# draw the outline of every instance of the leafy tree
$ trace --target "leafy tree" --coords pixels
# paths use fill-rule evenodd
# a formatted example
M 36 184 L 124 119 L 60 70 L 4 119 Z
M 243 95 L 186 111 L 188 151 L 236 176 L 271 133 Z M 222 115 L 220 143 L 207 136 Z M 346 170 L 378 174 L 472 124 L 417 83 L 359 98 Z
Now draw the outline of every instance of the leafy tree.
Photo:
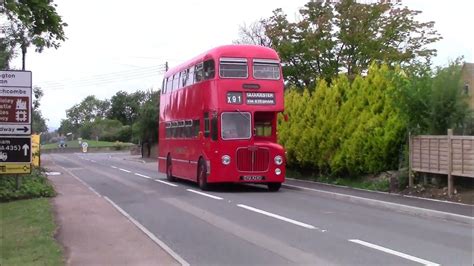
M 27 48 L 31 45 L 35 46 L 37 52 L 41 52 L 46 48 L 53 48 L 57 49 L 62 41 L 66 40 L 64 29 L 67 25 L 58 14 L 56 11 L 56 4 L 51 0 L 24 0 L 20 1 L 14 0 L 5 0 L 5 13 L 9 23 L 6 30 L 7 42 L 12 48 L 20 45 L 22 55 L 23 69 L 25 69 L 25 59 Z
M 105 118 L 107 112 L 110 104 L 107 100 L 102 101 L 96 98 L 96 97 L 92 95 L 88 96 L 79 103 L 70 108 L 66 110 L 66 116 L 69 121 L 72 125 L 75 133 L 80 126 L 87 122 L 92 122 L 99 118 Z
M 65 135 L 70 132 L 75 134 L 78 133 L 79 129 L 79 125 L 77 124 L 73 124 L 73 122 L 67 119 L 62 119 L 60 123 L 60 126 L 57 131 L 61 135 Z
M 39 109 L 40 105 L 40 101 L 44 94 L 42 89 L 39 87 L 34 87 L 33 89 L 33 93 L 34 99 L 32 105 L 32 131 L 35 133 L 47 132 L 48 130 L 45 119 L 42 115 L 41 111 Z
M 430 134 L 446 134 L 447 128 L 456 128 L 461 127 L 468 117 L 469 112 L 467 102 L 463 99 L 461 77 L 461 64 L 460 60 L 453 61 L 446 67 L 438 67 L 435 72 L 435 76 L 432 81 L 432 93 L 430 99 L 429 128 Z
M 275 10 L 272 17 L 263 21 L 266 35 L 282 59 L 284 75 L 289 83 L 300 87 L 313 88 L 317 78 L 325 79 L 329 83 L 341 72 L 347 73 L 352 80 L 356 75 L 366 72 L 371 61 L 405 65 L 420 62 L 429 62 L 430 57 L 436 54 L 436 50 L 427 47 L 430 44 L 437 41 L 441 38 L 433 27 L 435 22 L 419 22 L 415 18 L 420 12 L 401 7 L 401 3 L 394 1 L 382 1 L 370 4 L 359 3 L 354 0 L 344 0 L 340 1 L 310 1 L 300 11 L 301 19 L 297 22 L 288 22 L 287 15 L 280 9 Z
M 133 135 L 135 141 L 155 143 L 158 141 L 158 122 L 160 91 L 150 91 L 145 92 L 145 97 L 146 99 L 139 111 L 138 116 L 136 121 L 133 125 Z
M 13 57 L 14 56 L 14 52 L 7 39 L 3 38 L 0 38 L 0 68 L 3 69 L 9 69 L 9 63 Z
M 272 47 L 272 43 L 270 39 L 265 32 L 265 25 L 266 23 L 264 19 L 254 22 L 249 25 L 244 24 L 239 27 L 239 39 L 232 41 L 236 44 L 250 44 L 263 46 L 268 47 Z
M 115 119 L 120 121 L 125 125 L 132 125 L 134 121 L 138 118 L 139 112 L 141 105 L 145 102 L 146 98 L 146 93 L 142 91 L 137 91 L 133 93 L 128 93 L 123 91 L 119 91 L 111 98 L 110 103 L 110 108 L 107 115 L 108 119 Z

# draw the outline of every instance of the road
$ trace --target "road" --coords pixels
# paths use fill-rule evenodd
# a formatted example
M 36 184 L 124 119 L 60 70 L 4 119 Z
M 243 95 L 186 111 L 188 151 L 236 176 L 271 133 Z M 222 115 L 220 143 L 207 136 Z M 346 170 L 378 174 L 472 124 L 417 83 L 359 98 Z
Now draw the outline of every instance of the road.
M 267 192 L 266 187 L 247 185 L 217 186 L 213 191 L 202 193 L 195 184 L 182 181 L 174 183 L 167 182 L 164 175 L 157 173 L 157 164 L 127 160 L 127 154 L 100 153 L 94 154 L 50 154 L 45 157 L 86 183 L 92 189 L 115 204 L 166 245 L 186 262 L 192 265 L 401 265 L 473 265 L 473 230 L 472 225 L 401 213 L 325 197 L 314 191 L 285 186 L 277 193 Z

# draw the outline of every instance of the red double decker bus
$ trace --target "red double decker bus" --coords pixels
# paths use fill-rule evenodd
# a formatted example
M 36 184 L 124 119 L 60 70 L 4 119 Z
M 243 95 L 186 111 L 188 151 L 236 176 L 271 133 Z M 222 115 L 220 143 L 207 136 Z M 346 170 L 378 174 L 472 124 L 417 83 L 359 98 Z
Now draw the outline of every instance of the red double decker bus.
M 251 183 L 266 184 L 270 191 L 278 191 L 285 177 L 284 148 L 277 143 L 277 113 L 284 111 L 284 87 L 279 57 L 275 51 L 266 47 L 247 45 L 228 45 L 212 49 L 166 72 L 164 77 L 160 101 L 158 162 L 159 172 L 166 173 L 168 180 L 173 181 L 177 178 L 190 180 L 198 183 L 200 188 L 204 190 L 208 189 L 210 183 Z

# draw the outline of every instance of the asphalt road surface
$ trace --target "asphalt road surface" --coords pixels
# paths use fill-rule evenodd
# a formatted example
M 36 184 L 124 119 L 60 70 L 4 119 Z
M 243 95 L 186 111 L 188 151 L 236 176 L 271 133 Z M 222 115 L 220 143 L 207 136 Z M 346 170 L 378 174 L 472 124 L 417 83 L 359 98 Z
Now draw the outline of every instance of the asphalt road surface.
M 194 183 L 181 181 L 174 183 L 167 182 L 165 175 L 157 173 L 157 164 L 127 160 L 131 157 L 125 154 L 102 153 L 98 154 L 50 154 L 45 157 L 83 181 L 95 191 L 110 200 L 165 244 L 181 258 L 183 262 L 192 265 L 421 265 L 473 265 L 473 225 L 401 213 L 329 198 L 310 190 L 286 187 L 275 193 L 268 192 L 265 186 L 241 185 L 229 185 L 217 186 L 212 191 L 203 193 Z

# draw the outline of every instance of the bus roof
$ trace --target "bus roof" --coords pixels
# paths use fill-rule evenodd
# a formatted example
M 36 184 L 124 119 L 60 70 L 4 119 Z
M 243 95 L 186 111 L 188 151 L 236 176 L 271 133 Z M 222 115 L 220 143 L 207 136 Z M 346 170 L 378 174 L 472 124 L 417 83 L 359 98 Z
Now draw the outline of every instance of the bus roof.
M 267 47 L 254 45 L 226 45 L 222 46 L 216 47 L 189 60 L 177 66 L 170 69 L 165 73 L 164 78 L 168 77 L 189 67 L 195 64 L 212 58 L 216 59 L 222 57 L 252 58 L 269 59 L 279 60 L 278 54 L 272 49 Z

